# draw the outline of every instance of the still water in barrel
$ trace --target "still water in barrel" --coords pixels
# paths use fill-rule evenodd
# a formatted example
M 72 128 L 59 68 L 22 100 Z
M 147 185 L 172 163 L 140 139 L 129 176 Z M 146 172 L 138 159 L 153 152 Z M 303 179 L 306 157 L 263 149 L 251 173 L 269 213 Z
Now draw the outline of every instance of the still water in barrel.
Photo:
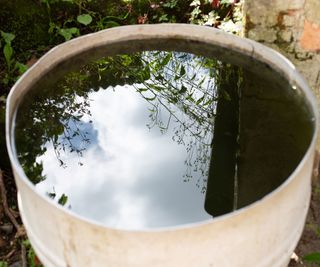
M 227 103 L 235 99 L 227 90 L 219 93 L 219 87 L 232 88 L 236 91 L 240 90 L 243 77 L 240 69 L 213 59 L 182 52 L 147 51 L 137 53 L 109 56 L 85 65 L 75 71 L 67 71 L 62 75 L 59 69 L 43 77 L 27 94 L 18 109 L 15 122 L 15 142 L 18 158 L 27 176 L 35 186 L 36 190 L 48 196 L 54 201 L 80 215 L 109 226 L 130 229 L 142 229 L 178 225 L 206 220 L 212 218 L 212 214 L 208 214 L 204 208 L 211 155 L 214 138 L 214 124 L 217 113 L 218 100 L 222 99 Z M 238 186 L 235 182 L 231 187 Z
M 15 137 L 18 157 L 28 176 L 38 191 L 49 196 L 66 207 L 79 214 L 111 226 L 126 228 L 141 228 L 174 225 L 193 222 L 211 218 L 203 209 L 208 166 L 210 157 L 216 94 L 215 89 L 216 61 L 186 53 L 159 52 L 153 51 L 105 58 L 82 67 L 79 71 L 68 73 L 56 81 L 42 81 L 29 93 L 19 109 L 16 120 Z

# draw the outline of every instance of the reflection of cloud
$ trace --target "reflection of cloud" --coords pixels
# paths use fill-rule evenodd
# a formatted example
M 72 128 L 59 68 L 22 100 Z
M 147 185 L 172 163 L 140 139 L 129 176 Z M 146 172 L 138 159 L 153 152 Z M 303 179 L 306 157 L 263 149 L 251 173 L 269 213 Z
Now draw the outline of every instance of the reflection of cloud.
M 197 221 L 209 218 L 203 209 L 204 195 L 200 193 L 193 183 L 184 183 L 182 178 L 186 167 L 184 163 L 187 154 L 184 146 L 178 144 L 172 140 L 173 131 L 163 135 L 155 128 L 149 130 L 146 126 L 148 119 L 148 103 L 136 93 L 134 89 L 129 86 L 118 86 L 113 89 L 100 90 L 89 95 L 92 100 L 90 110 L 92 114 L 93 123 L 86 129 L 93 138 L 82 158 L 83 166 L 78 165 L 79 160 L 76 155 L 68 153 L 67 168 L 61 168 L 54 155 L 52 147 L 48 146 L 45 154 L 37 159 L 42 162 L 47 179 L 37 185 L 38 190 L 45 192 L 52 191 L 53 186 L 58 196 L 63 193 L 68 196 L 68 203 L 76 213 L 103 222 L 108 225 L 125 228 L 140 228 L 173 225 Z

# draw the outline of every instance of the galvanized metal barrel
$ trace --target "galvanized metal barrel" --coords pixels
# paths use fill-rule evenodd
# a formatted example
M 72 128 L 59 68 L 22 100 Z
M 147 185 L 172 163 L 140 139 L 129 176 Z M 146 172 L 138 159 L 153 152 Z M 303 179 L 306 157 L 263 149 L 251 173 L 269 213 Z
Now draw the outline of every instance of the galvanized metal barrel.
M 316 100 L 306 83 L 291 63 L 278 53 L 258 43 L 207 27 L 177 24 L 163 24 L 161 25 L 142 25 L 118 27 L 80 37 L 60 45 L 51 50 L 21 77 L 11 90 L 7 103 L 6 126 L 7 146 L 18 190 L 18 199 L 21 216 L 32 245 L 41 262 L 46 266 L 107 266 L 111 267 L 134 266 L 173 266 L 197 267 L 214 266 L 224 267 L 237 266 L 286 267 L 302 232 L 309 204 L 311 185 L 311 175 L 318 128 L 318 114 Z M 312 140 L 302 159 L 293 172 L 280 186 L 261 199 L 236 211 L 217 217 L 212 220 L 191 224 L 150 230 L 132 231 L 112 228 L 82 217 L 54 203 L 48 198 L 36 192 L 34 186 L 27 178 L 17 158 L 13 141 L 14 116 L 18 104 L 23 98 L 25 94 L 40 77 L 61 65 L 68 65 L 68 59 L 80 55 L 93 58 L 98 58 L 111 51 L 118 53 L 137 51 L 146 49 L 145 44 L 154 49 L 173 49 L 178 46 L 181 51 L 197 52 L 200 48 L 213 55 L 244 67 L 249 67 L 253 62 L 244 59 L 248 58 L 264 63 L 269 69 L 281 73 L 283 77 L 300 88 L 305 100 L 305 105 L 309 106 L 315 120 Z

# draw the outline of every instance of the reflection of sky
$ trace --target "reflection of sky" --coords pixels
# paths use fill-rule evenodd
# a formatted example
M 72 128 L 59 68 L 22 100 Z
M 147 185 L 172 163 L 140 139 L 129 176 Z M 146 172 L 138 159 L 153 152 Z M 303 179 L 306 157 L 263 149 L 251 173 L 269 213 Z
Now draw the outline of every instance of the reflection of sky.
M 161 134 L 158 128 L 147 129 L 146 125 L 149 121 L 149 111 L 150 105 L 141 97 L 129 85 L 92 92 L 88 97 L 92 100 L 90 108 L 93 124 L 88 122 L 89 118 L 83 118 L 83 129 L 89 133 L 90 141 L 83 153 L 83 157 L 79 158 L 76 153 L 65 153 L 60 156 L 66 164 L 65 168 L 60 167 L 51 144 L 47 144 L 47 152 L 37 159 L 38 162 L 42 161 L 46 180 L 36 185 L 37 189 L 45 193 L 55 191 L 58 199 L 63 193 L 69 197 L 66 206 L 70 205 L 72 210 L 79 214 L 112 226 L 135 229 L 174 225 L 199 221 L 210 217 L 204 210 L 204 196 L 193 182 L 183 182 L 183 176 L 186 170 L 185 161 L 187 154 L 185 146 L 179 145 L 171 139 L 174 134 L 174 123 L 173 121 L 167 134 Z M 78 165 L 80 160 L 84 166 Z

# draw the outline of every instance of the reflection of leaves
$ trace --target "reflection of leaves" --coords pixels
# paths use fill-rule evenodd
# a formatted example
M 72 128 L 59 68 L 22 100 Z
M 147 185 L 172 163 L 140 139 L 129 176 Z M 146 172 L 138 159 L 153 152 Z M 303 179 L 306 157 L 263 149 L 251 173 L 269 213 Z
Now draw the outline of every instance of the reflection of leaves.
M 216 63 L 211 60 L 204 60 L 204 58 L 190 57 L 190 54 L 181 53 L 155 52 L 145 59 L 145 64 L 151 67 L 151 78 L 146 82 L 141 81 L 142 85 L 138 86 L 144 86 L 157 97 L 152 97 L 153 108 L 149 117 L 154 122 L 147 125 L 150 128 L 158 126 L 161 132 L 166 132 L 170 125 L 171 117 L 181 126 L 175 130 L 173 140 L 180 144 L 185 145 L 189 155 L 186 160 L 187 172 L 184 180 L 188 181 L 192 178 L 193 174 L 202 175 L 203 178 L 202 183 L 199 177 L 197 183 L 201 191 L 205 190 L 206 177 L 211 148 L 210 146 L 212 134 L 212 117 L 214 113 L 214 102 L 215 98 L 214 93 L 214 85 L 211 78 L 214 74 L 211 70 Z M 163 122 L 161 116 L 161 109 L 163 108 L 170 114 L 167 122 Z M 180 116 L 178 113 L 177 108 L 182 112 Z M 163 58 L 158 61 L 157 58 Z M 144 98 L 148 101 L 150 99 Z
M 165 67 L 169 62 L 171 58 L 171 53 L 167 53 L 167 54 L 164 58 L 160 63 L 160 67 Z
M 180 90 L 179 93 L 181 94 L 185 94 L 183 93 L 187 92 L 187 88 L 183 85 L 182 85 Z
M 58 204 L 62 205 L 63 206 L 67 203 L 68 199 L 68 196 L 63 193 L 58 200 Z M 47 192 L 47 194 L 51 199 L 55 199 L 56 195 L 57 195 L 54 188 L 53 187 L 53 192 Z
M 230 96 L 226 91 L 222 91 L 222 95 L 225 100 L 230 101 L 231 101 L 231 97 Z
M 62 194 L 58 201 L 59 204 L 63 206 L 67 203 L 68 199 L 68 198 L 69 197 L 64 194 Z
M 56 197 L 56 193 L 54 192 L 50 193 L 47 193 L 50 198 L 54 199 Z
M 133 85 L 138 93 L 151 105 L 149 118 L 152 121 L 147 125 L 150 129 L 157 126 L 162 133 L 167 132 L 170 126 L 170 122 L 174 121 L 177 128 L 174 132 L 173 140 L 179 144 L 185 145 L 189 155 L 186 160 L 187 172 L 185 176 L 186 180 L 190 180 L 195 173 L 201 173 L 202 177 L 206 177 L 211 148 L 212 131 L 215 102 L 216 100 L 214 79 L 217 73 L 213 70 L 217 67 L 217 63 L 213 60 L 192 56 L 186 53 L 177 53 L 156 51 L 139 54 L 130 55 L 130 61 L 125 55 L 117 56 L 111 60 L 115 67 L 114 72 L 117 76 L 121 73 L 122 77 L 126 79 L 126 82 Z M 203 185 L 198 178 L 197 185 L 203 192 L 207 178 L 203 178 Z M 131 62 L 143 62 L 143 65 L 133 66 L 126 63 Z M 168 121 L 163 121 L 162 114 L 169 113 Z
M 198 105 L 205 99 L 205 95 L 203 95 L 203 96 L 199 98 L 196 102 L 196 105 Z
M 148 101 L 152 101 L 156 99 L 156 96 L 149 98 L 148 97 L 144 97 L 144 99 Z
M 211 149 L 212 129 L 213 119 L 215 115 L 215 102 L 217 98 L 215 89 L 218 79 L 219 62 L 211 59 L 200 57 L 185 53 L 167 52 L 156 51 L 106 57 L 81 67 L 78 71 L 68 73 L 62 78 L 57 77 L 55 81 L 39 83 L 37 90 L 46 90 L 42 94 L 33 94 L 33 100 L 19 111 L 23 115 L 17 123 L 16 139 L 18 145 L 19 159 L 32 181 L 37 183 L 43 180 L 41 163 L 34 164 L 36 158 L 45 152 L 43 145 L 50 142 L 53 146 L 56 156 L 62 167 L 67 167 L 61 154 L 66 153 L 74 153 L 79 157 L 78 165 L 83 166 L 81 159 L 90 141 L 90 136 L 82 129 L 83 119 L 90 120 L 90 101 L 88 96 L 91 91 L 96 91 L 105 88 L 128 84 L 135 88 L 150 105 L 150 119 L 149 128 L 157 127 L 163 133 L 174 125 L 172 139 L 179 144 L 185 145 L 189 156 L 186 160 L 187 171 L 184 178 L 189 181 L 194 174 L 200 175 L 205 183 Z M 197 185 L 203 190 L 203 186 L 197 179 Z M 164 121 L 164 114 L 168 115 Z M 28 111 L 23 111 L 25 107 Z M 80 146 L 75 144 L 80 142 Z
M 83 131 L 83 117 L 90 118 L 91 114 L 89 109 L 90 103 L 88 96 L 90 90 L 94 90 L 111 85 L 130 83 L 134 82 L 135 76 L 126 74 L 123 65 L 128 66 L 135 72 L 142 66 L 141 61 L 136 57 L 131 57 L 127 55 L 123 55 L 115 59 L 112 57 L 107 58 L 85 66 L 78 71 L 69 73 L 62 78 L 56 77 L 52 81 L 45 79 L 31 92 L 29 98 L 33 100 L 24 103 L 19 107 L 15 135 L 19 159 L 27 175 L 34 184 L 36 184 L 44 180 L 43 169 L 42 163 L 37 163 L 36 158 L 41 156 L 46 150 L 44 144 L 51 143 L 60 166 L 67 167 L 61 155 L 63 153 L 76 153 L 79 159 L 78 165 L 82 166 L 83 164 L 80 160 L 88 144 L 90 144 L 90 139 L 87 132 Z M 40 94 L 36 93 L 39 89 L 46 92 Z M 92 123 L 91 119 L 88 123 Z M 149 70 L 144 70 L 145 73 Z
M 180 69 L 180 77 L 182 77 L 186 72 L 185 67 L 182 65 Z

